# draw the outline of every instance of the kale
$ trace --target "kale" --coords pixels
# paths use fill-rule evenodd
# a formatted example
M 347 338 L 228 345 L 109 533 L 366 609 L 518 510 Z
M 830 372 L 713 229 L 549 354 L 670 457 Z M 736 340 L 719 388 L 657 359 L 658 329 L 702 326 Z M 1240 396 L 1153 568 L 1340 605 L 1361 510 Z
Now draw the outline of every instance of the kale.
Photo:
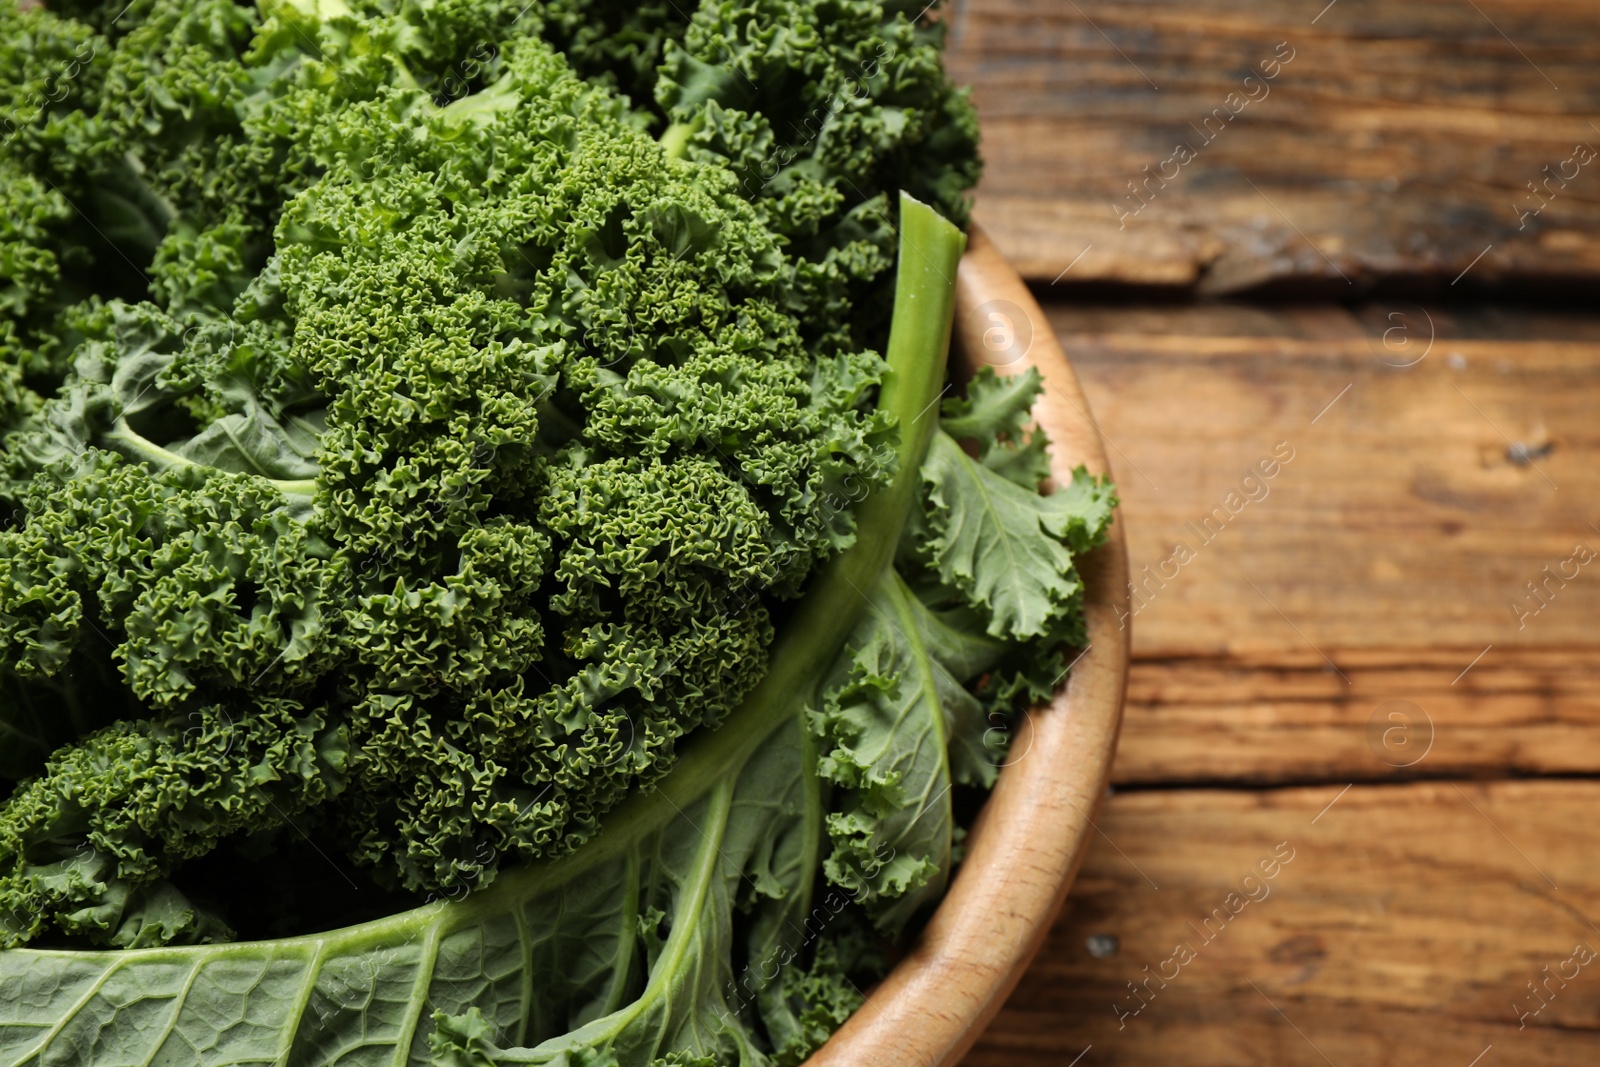
M 939 63 L 940 28 L 907 5 L 831 0 L 699 5 L 441 0 L 142 0 L 29 7 L 0 3 L 0 598 L 0 1063 L 195 1057 L 210 1061 L 637 1064 L 798 1063 L 851 1014 L 893 940 L 940 896 L 956 858 L 953 788 L 991 786 L 1005 751 L 995 724 L 1053 687 L 1083 632 L 1076 558 L 1103 539 L 1116 497 L 1085 473 L 1046 496 L 1045 440 L 1027 425 L 1039 378 L 979 376 L 940 409 L 965 193 L 978 174 L 973 113 Z

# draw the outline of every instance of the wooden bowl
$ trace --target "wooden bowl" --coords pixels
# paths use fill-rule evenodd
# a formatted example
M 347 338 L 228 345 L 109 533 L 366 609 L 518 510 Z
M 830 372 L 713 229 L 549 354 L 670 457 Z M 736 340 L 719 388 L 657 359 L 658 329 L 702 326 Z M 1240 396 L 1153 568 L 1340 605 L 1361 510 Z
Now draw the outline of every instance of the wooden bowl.
M 807 1062 L 808 1067 L 943 1067 L 957 1063 L 1002 1006 L 1028 966 L 1058 913 L 1088 845 L 1113 760 L 1121 718 L 1129 655 L 1128 566 L 1120 516 L 1103 547 L 1076 562 L 1084 581 L 1089 645 L 1050 704 L 1029 711 L 1013 737 L 1011 755 L 968 838 L 965 860 L 920 938 L 854 1016 Z M 1109 472 L 1100 435 L 1070 364 L 1027 286 L 976 225 L 958 272 L 953 354 L 968 373 L 988 364 L 1004 375 L 1037 367 L 1047 384 L 1033 411 L 1051 441 L 1051 468 L 1060 479 L 1081 463 L 1096 474 Z

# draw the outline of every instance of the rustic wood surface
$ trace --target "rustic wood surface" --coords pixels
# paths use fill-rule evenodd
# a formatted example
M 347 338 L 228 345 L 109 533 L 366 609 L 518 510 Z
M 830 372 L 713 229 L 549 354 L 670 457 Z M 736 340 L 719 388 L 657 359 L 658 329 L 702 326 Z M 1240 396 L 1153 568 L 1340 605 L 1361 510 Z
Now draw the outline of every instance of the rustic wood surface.
M 1355 293 L 1377 278 L 1424 277 L 1445 285 L 1466 271 L 1462 286 L 1511 280 L 1536 285 L 1600 277 L 1600 159 L 1574 160 L 1578 145 L 1600 150 L 1600 37 L 1593 0 L 1406 0 L 1261 0 L 961 0 L 950 8 L 954 75 L 972 86 L 984 125 L 987 171 L 976 214 L 1018 268 L 1030 279 L 1187 286 L 1223 293 L 1282 283 L 1312 283 Z
M 1133 579 L 1140 581 L 1127 709 L 1111 794 L 1072 896 L 1033 968 L 966 1062 L 971 1065 L 1164 1064 L 1418 1064 L 1593 1063 L 1600 1041 L 1600 963 L 1567 963 L 1578 944 L 1600 952 L 1600 728 L 1600 558 L 1559 571 L 1580 545 L 1600 548 L 1600 318 L 1429 303 L 1100 305 L 1045 286 L 1047 320 L 1074 362 L 1118 479 Z M 1281 841 L 1296 852 L 1260 901 L 1246 904 L 1219 935 L 1201 923 Z M 1283 442 L 1294 452 L 1270 479 L 1245 475 Z M 1129 986 L 1164 968 L 1168 984 L 1152 978 L 1142 1011 Z M 1173 956 L 1180 942 L 1194 946 L 1187 964 Z M 1180 543 L 1193 557 L 1173 567 Z
M 1211 336 L 1184 310 L 1095 313 L 1081 327 L 1073 308 L 1056 303 L 1050 318 L 1080 372 L 1118 473 L 1135 585 L 1133 627 L 1138 657 L 1116 781 L 1284 780 L 1502 771 L 1577 773 L 1600 765 L 1600 682 L 1583 650 L 1595 647 L 1600 581 L 1576 561 L 1558 573 L 1580 543 L 1600 551 L 1600 342 L 1466 339 L 1448 311 L 1398 302 L 1352 312 L 1335 307 L 1237 309 L 1256 336 L 1226 336 L 1228 308 L 1212 309 Z M 1411 700 L 1435 721 L 1435 745 L 1426 762 L 1402 769 L 1396 754 L 1371 752 L 1365 726 L 1379 703 Z M 1284 442 L 1294 453 L 1274 477 L 1242 485 L 1252 467 Z
M 1100 822 L 1103 847 L 1092 850 L 1074 888 L 1068 911 L 1006 1009 L 967 1061 L 971 1067 L 1014 1067 L 1018 1064 L 1098 1064 L 1440 1065 L 1593 1064 L 1600 1035 L 1600 935 L 1586 916 L 1600 907 L 1600 784 L 1589 782 L 1424 783 L 1282 789 L 1135 792 L 1113 796 Z M 1091 938 L 1116 938 L 1115 952 L 1090 953 Z M 1262 878 L 1263 860 L 1277 876 Z
M 977 1066 L 1124 1064 L 1591 1064 L 1600 1045 L 1600 698 L 1600 557 L 1600 471 L 1600 318 L 1585 301 L 1600 273 L 1600 21 L 1592 0 L 1293 0 L 961 0 L 948 9 L 956 76 L 974 86 L 989 162 L 974 214 L 1045 301 L 1039 322 L 987 307 L 984 319 L 1029 336 L 1055 332 L 1074 362 L 1121 488 L 1135 596 L 1129 697 L 1112 793 L 1068 905 L 1027 977 L 965 1062 Z M 1295 854 L 1268 882 L 1259 873 L 1280 845 Z M 1527 310 L 1509 301 L 1554 299 L 1579 311 Z

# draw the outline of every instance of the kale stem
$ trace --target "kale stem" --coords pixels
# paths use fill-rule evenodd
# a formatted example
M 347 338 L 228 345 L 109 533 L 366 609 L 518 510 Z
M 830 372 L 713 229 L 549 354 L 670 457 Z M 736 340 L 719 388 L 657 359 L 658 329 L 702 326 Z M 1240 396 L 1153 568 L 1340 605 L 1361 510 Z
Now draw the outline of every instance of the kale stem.
M 205 465 L 172 452 L 150 441 L 132 429 L 125 418 L 120 418 L 105 436 L 107 443 L 132 458 L 158 470 L 182 467 L 201 467 Z M 316 479 L 292 480 L 276 480 L 263 477 L 293 503 L 306 503 L 315 495 Z
M 683 159 L 686 155 L 690 139 L 700 126 L 700 120 L 696 119 L 693 123 L 673 123 L 661 134 L 658 141 L 669 159 Z

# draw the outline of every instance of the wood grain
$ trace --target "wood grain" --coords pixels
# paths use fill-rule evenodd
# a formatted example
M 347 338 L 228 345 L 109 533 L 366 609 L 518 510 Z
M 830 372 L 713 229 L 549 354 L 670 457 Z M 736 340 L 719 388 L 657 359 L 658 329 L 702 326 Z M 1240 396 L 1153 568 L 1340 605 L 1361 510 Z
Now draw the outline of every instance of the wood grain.
M 1117 782 L 1325 781 L 1449 774 L 1588 772 L 1600 768 L 1600 685 L 1593 670 L 1594 620 L 1600 617 L 1600 571 L 1585 565 L 1570 582 L 1547 581 L 1580 543 L 1600 549 L 1600 380 L 1600 352 L 1591 321 L 1479 314 L 1401 304 L 1356 308 L 1135 307 L 1082 309 L 1056 301 L 1046 315 L 1078 367 L 1118 478 L 1134 579 L 1141 584 L 1132 624 L 1134 659 Z M 1412 701 L 1433 725 L 1434 745 L 1424 761 L 1411 765 L 1368 735 L 1369 722 L 1391 699 Z M 1250 468 L 1282 440 L 1296 451 L 1258 499 L 1230 516 L 1225 505 Z M 1401 336 L 1382 333 L 1406 322 L 1423 343 L 1431 315 L 1435 337 L 1425 359 L 1398 369 Z M 1508 457 L 1507 436 L 1545 454 L 1524 464 Z M 1161 569 L 1182 543 L 1196 554 L 1168 580 Z M 1218 505 L 1227 525 L 1198 530 Z M 1521 340 L 1480 339 L 1496 333 L 1520 334 Z M 1541 332 L 1583 340 L 1539 340 Z M 1546 607 L 1527 595 L 1532 580 Z
M 1549 649 L 1590 643 L 1600 585 L 1584 567 L 1535 617 L 1522 618 L 1510 605 L 1527 599 L 1526 584 L 1567 559 L 1580 541 L 1600 544 L 1600 426 L 1592 416 L 1600 399 L 1600 345 L 1587 342 L 1486 342 L 1437 337 L 1425 359 L 1404 370 L 1382 364 L 1377 339 L 1165 336 L 1075 332 L 1071 310 L 1057 304 L 1049 317 L 1085 378 L 1087 394 L 1110 447 L 1128 522 L 1131 564 L 1143 601 L 1133 619 L 1137 656 L 1160 657 L 1322 650 L 1336 665 L 1343 650 L 1453 648 L 1468 652 L 1456 670 L 1486 644 Z M 1255 478 L 1265 495 L 1229 515 L 1229 493 L 1244 494 L 1250 471 L 1282 442 L 1294 454 L 1273 479 Z M 1196 557 L 1167 581 L 1160 565 L 1187 544 Z
M 1349 685 L 1308 656 L 1136 660 L 1132 668 L 1122 740 L 1112 779 L 1118 783 L 1339 781 L 1451 776 L 1591 774 L 1600 768 L 1600 678 L 1594 669 L 1595 649 L 1493 650 L 1454 687 L 1449 683 L 1464 665 L 1460 654 L 1423 649 L 1341 656 Z
M 1492 1044 L 1483 1065 L 1591 1063 L 1600 1032 L 1600 961 L 1565 965 L 1571 981 L 1552 979 L 1537 1002 L 1527 983 L 1544 983 L 1583 944 L 1600 952 L 1600 932 L 1590 918 L 1600 907 L 1600 782 L 1500 782 L 1486 785 L 1442 783 L 1243 791 L 1146 791 L 1112 796 L 1063 916 L 1028 977 L 966 1062 L 969 1067 L 1066 1064 L 1085 1051 L 1080 1067 L 1110 1064 L 1446 1065 L 1465 1067 Z M 1087 948 L 1090 936 L 1117 938 L 1116 955 L 1097 959 Z M 1281 847 L 1293 853 L 1268 881 L 1257 867 Z M 1137 1000 L 1126 983 L 1177 972 L 1165 986 L 1153 979 Z M 1166 963 L 1181 943 L 1194 953 L 1187 964 Z
M 1526 186 L 1582 143 L 1600 145 L 1600 35 L 1591 4 L 1440 0 L 1307 2 L 969 0 L 951 12 L 957 76 L 974 84 L 990 162 L 975 213 L 1047 300 L 1037 317 L 1000 305 L 973 309 L 1003 352 L 1055 333 L 1075 365 L 1118 481 L 1134 582 L 1129 700 L 1112 793 L 1065 911 L 1014 996 L 964 1062 L 973 1067 L 1122 1064 L 1472 1065 L 1593 1063 L 1600 1029 L 1600 957 L 1562 984 L 1576 945 L 1600 951 L 1600 648 L 1600 568 L 1568 562 L 1600 541 L 1600 316 L 1482 305 L 1463 293 L 1493 285 L 1535 296 L 1583 294 L 1600 271 L 1600 162 L 1587 164 L 1534 215 Z M 1120 225 L 1115 203 L 1282 41 L 1295 51 L 1270 88 Z M 1296 851 L 1263 898 L 1222 924 L 1215 915 L 1281 842 Z M 1176 288 L 1201 293 L 1315 293 L 1323 304 L 1170 303 Z M 1164 302 L 1095 302 L 1096 282 L 1169 287 Z M 1194 955 L 1171 980 L 1152 979 L 1142 1009 L 1127 984 L 1167 967 L 1181 941 Z M 1361 303 L 1365 289 L 1388 281 L 1424 302 Z
M 1377 278 L 1422 275 L 1449 281 L 1471 265 L 1468 284 L 1510 279 L 1591 279 L 1600 274 L 1600 160 L 1561 167 L 1581 142 L 1600 149 L 1600 41 L 1592 5 L 1582 0 L 1384 3 L 1369 0 L 1268 0 L 1250 6 L 1215 0 L 967 0 L 951 10 L 953 76 L 971 85 L 983 123 L 987 173 L 978 195 L 977 216 L 1025 277 L 1190 287 L 1221 293 L 1308 279 L 1353 292 Z M 1244 83 L 1282 44 L 1293 57 L 1269 80 Z M 1181 143 L 1193 149 L 1194 159 L 1163 164 Z

